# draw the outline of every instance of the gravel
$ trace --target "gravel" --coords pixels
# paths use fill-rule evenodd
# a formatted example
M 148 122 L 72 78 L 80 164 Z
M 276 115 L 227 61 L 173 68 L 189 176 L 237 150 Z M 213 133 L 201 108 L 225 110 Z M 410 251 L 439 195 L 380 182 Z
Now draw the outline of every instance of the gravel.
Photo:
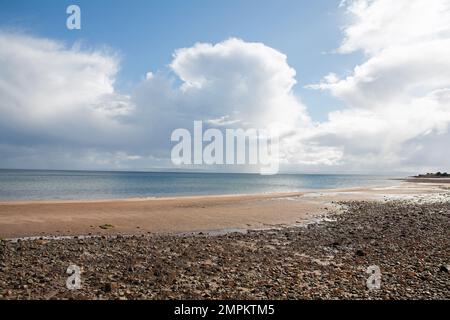
M 418 203 L 401 199 L 383 202 L 341 202 L 342 211 L 327 214 L 327 219 L 321 222 L 294 227 L 243 233 L 179 235 L 154 235 L 63 239 L 59 240 L 37 239 L 22 241 L 0 241 L 0 299 L 296 299 L 450 299 L 450 202 Z M 81 267 L 81 289 L 73 290 L 66 289 L 67 269 L 71 264 Z M 381 269 L 380 289 L 369 289 L 366 284 L 368 278 L 367 267 L 376 265 Z

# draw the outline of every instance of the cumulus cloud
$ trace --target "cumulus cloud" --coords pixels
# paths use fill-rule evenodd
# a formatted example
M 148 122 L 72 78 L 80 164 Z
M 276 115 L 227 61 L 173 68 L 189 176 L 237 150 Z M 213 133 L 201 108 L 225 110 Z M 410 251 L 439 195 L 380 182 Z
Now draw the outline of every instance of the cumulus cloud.
M 398 168 L 407 163 L 410 167 L 417 158 L 416 167 L 427 166 L 445 166 L 446 162 L 440 151 L 435 152 L 441 157 L 428 162 L 419 154 L 424 151 L 424 142 L 436 139 L 441 140 L 441 136 L 447 134 L 450 117 L 450 102 L 448 94 L 450 86 L 450 3 L 445 0 L 426 1 L 416 0 L 356 0 L 344 2 L 346 12 L 351 22 L 343 29 L 345 37 L 338 52 L 345 53 L 361 50 L 366 54 L 366 61 L 356 66 L 351 74 L 341 78 L 331 72 L 320 84 L 307 86 L 313 89 L 326 90 L 345 103 L 346 109 L 333 112 L 329 115 L 329 121 L 320 124 L 318 128 L 317 139 L 323 143 L 344 146 L 346 163 L 366 162 L 369 167 L 375 162 L 390 168 Z
M 293 93 L 296 71 L 289 66 L 286 56 L 278 51 L 263 44 L 246 42 L 240 39 L 232 38 L 216 44 L 200 43 L 188 48 L 176 49 L 170 68 L 175 76 L 182 81 L 177 87 L 164 75 L 156 73 L 139 85 L 133 97 L 136 104 L 139 122 L 146 121 L 148 125 L 142 124 L 142 128 L 152 128 L 142 136 L 152 136 L 152 145 L 157 146 L 163 150 L 168 150 L 167 139 L 174 128 L 192 128 L 194 120 L 203 120 L 206 127 L 231 128 L 251 128 L 275 130 L 281 137 L 281 148 L 283 160 L 307 163 L 316 162 L 336 162 L 336 148 L 325 146 L 309 146 L 309 153 L 303 152 L 307 135 L 314 127 L 305 107 Z M 329 151 L 334 155 L 323 158 L 323 154 Z M 156 135 L 152 134 L 155 130 L 161 134 Z
M 434 0 L 430 1 L 414 0 L 410 1 L 406 0 L 393 1 L 385 0 L 346 0 L 341 3 L 341 7 L 345 7 L 351 22 L 344 27 L 343 30 L 345 37 L 339 49 L 340 52 L 347 53 L 358 50 L 362 50 L 370 54 L 376 53 L 394 45 L 402 45 L 413 44 L 437 39 L 448 38 L 450 30 L 450 26 L 448 22 L 450 18 L 449 3 L 447 0 Z
M 180 84 L 174 82 L 173 77 L 161 72 L 148 72 L 146 77 L 128 96 L 115 91 L 114 82 L 119 66 L 119 61 L 116 54 L 103 50 L 84 50 L 68 47 L 56 41 L 19 34 L 10 34 L 2 32 L 0 36 L 0 59 L 5 67 L 0 70 L 1 149 L 6 150 L 2 159 L 3 165 L 20 164 L 26 159 L 39 166 L 47 162 L 49 167 L 55 167 L 55 159 L 61 162 L 58 168 L 66 166 L 74 167 L 74 158 L 87 167 L 117 167 L 120 162 L 126 167 L 130 162 L 141 167 L 150 167 L 157 162 L 168 165 L 171 145 L 170 138 L 172 131 L 177 128 L 192 128 L 194 120 L 203 120 L 206 126 L 269 129 L 276 128 L 280 134 L 285 136 L 284 143 L 292 140 L 295 130 L 312 128 L 312 124 L 305 107 L 294 95 L 292 89 L 295 84 L 295 70 L 289 66 L 285 55 L 261 43 L 251 43 L 238 39 L 230 39 L 217 44 L 197 44 L 192 47 L 176 50 L 170 68 Z M 314 156 L 309 153 L 308 162 Z M 148 160 L 148 165 L 142 162 Z
M 289 66 L 285 55 L 261 43 L 250 43 L 237 39 L 231 39 L 217 44 L 197 44 L 190 48 L 180 49 L 176 51 L 171 67 L 174 72 L 183 82 L 181 88 L 181 94 L 184 98 L 194 100 L 189 104 L 196 109 L 201 116 L 217 118 L 225 116 L 244 122 L 250 122 L 258 127 L 268 123 L 279 122 L 286 124 L 292 123 L 298 125 L 306 124 L 310 121 L 306 114 L 306 108 L 296 100 L 292 93 L 292 89 L 296 82 L 295 78 L 296 72 Z
M 114 79 L 118 66 L 118 59 L 113 55 L 98 51 L 88 52 L 66 47 L 60 43 L 51 40 L 18 34 L 11 34 L 0 32 L 0 59 L 1 63 L 0 78 L 0 141 L 4 144 L 35 145 L 44 144 L 80 144 L 86 147 L 97 147 L 107 145 L 119 138 L 115 133 L 124 130 L 126 126 L 121 123 L 120 117 L 130 112 L 132 108 L 128 97 L 116 93 L 114 89 Z

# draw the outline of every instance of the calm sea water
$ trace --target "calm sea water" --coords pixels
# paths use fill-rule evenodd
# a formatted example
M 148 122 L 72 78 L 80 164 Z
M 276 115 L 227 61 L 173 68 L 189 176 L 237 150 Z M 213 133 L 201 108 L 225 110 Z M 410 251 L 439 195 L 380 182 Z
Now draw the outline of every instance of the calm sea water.
M 227 194 L 300 191 L 308 189 L 321 189 L 351 187 L 374 185 L 384 186 L 393 184 L 391 177 L 381 176 L 351 175 L 320 175 L 286 174 L 271 176 L 263 176 L 255 174 L 190 173 L 120 172 L 74 171 L 8 170 L 0 170 L 0 200 L 39 200 L 62 199 L 99 199 L 152 197 L 217 194 Z

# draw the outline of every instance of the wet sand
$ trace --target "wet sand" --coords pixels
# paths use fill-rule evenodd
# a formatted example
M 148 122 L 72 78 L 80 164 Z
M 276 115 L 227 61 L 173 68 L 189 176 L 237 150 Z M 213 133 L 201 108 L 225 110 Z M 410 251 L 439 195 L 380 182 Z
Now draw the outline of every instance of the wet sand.
M 427 194 L 438 194 L 444 191 L 442 184 L 400 182 L 396 185 L 389 187 L 358 188 L 333 190 L 319 190 L 296 193 L 244 195 L 204 196 L 167 198 L 84 201 L 36 201 L 0 202 L 0 237 L 7 238 L 34 236 L 138 234 L 153 233 L 177 233 L 235 229 L 265 229 L 280 226 L 291 226 L 314 219 L 336 208 L 334 203 L 338 201 L 363 200 L 381 200 L 387 197 L 404 197 Z

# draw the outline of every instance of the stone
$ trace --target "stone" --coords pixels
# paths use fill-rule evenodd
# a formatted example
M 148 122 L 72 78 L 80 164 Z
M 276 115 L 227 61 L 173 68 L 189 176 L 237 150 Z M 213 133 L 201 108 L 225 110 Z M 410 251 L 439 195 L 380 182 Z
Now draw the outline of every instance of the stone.
M 118 286 L 119 285 L 115 282 L 110 282 L 106 283 L 104 288 L 105 292 L 112 292 L 116 290 L 117 290 Z
M 441 272 L 450 273 L 450 265 L 446 264 L 448 265 L 444 265 L 440 266 L 440 270 Z

